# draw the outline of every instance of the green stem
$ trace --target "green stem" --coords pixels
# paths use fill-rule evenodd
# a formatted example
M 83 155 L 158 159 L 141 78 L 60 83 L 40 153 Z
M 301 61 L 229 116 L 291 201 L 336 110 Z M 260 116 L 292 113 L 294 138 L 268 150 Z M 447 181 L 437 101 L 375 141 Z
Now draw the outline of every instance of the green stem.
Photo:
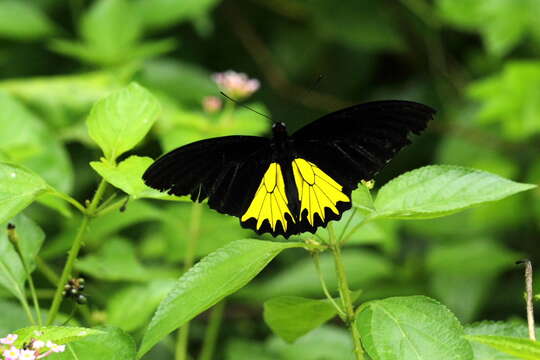
M 33 316 L 30 308 L 26 299 L 24 295 L 23 295 L 19 297 L 19 300 L 25 312 L 28 319 L 32 325 L 36 324 L 36 322 Z
M 37 318 L 37 322 L 39 326 L 42 326 L 42 320 L 40 307 L 31 273 L 27 263 L 22 253 L 22 249 L 21 249 L 19 241 L 15 240 L 14 242 L 18 253 L 22 263 L 29 286 L 32 299 Z
M 336 237 L 332 224 L 328 224 L 328 228 L 330 248 L 332 252 L 334 259 L 340 295 L 346 315 L 346 324 L 351 334 L 354 346 L 354 352 L 357 360 L 364 360 L 364 353 L 360 339 L 360 335 L 355 323 L 355 315 L 351 295 L 341 254 L 341 246 Z
M 229 100 L 225 102 L 224 110 L 223 111 L 219 122 L 223 125 L 228 127 L 232 125 L 233 121 L 233 116 L 235 108 L 235 103 Z
M 96 210 L 97 211 L 97 215 L 101 216 L 113 211 L 120 209 L 123 205 L 125 205 L 127 197 L 125 197 L 107 206 L 101 207 Z
M 199 360 L 212 360 L 217 341 L 218 340 L 219 330 L 223 319 L 223 315 L 225 306 L 225 300 L 223 300 L 215 305 L 212 311 L 207 329 L 206 328 L 205 336 L 201 352 L 199 356 Z
M 321 270 L 320 268 L 320 264 L 319 253 L 315 251 L 316 252 L 312 252 L 312 257 L 322 288 L 324 293 L 327 298 L 336 309 L 337 312 L 340 317 L 344 322 L 346 318 L 346 315 L 342 308 L 336 303 L 334 299 L 329 292 Z
M 192 266 L 194 262 L 201 221 L 202 211 L 202 204 L 196 202 L 192 204 L 191 218 L 184 260 L 184 272 L 188 271 Z M 179 329 L 176 348 L 175 357 L 176 360 L 185 360 L 189 357 L 187 351 L 189 339 L 189 322 L 188 322 Z
M 64 287 L 71 275 L 74 263 L 78 255 L 83 242 L 84 235 L 88 227 L 91 218 L 95 216 L 96 209 L 106 189 L 107 185 L 104 179 L 102 179 L 95 193 L 93 198 L 84 213 L 82 221 L 70 250 L 63 270 L 58 283 L 53 301 L 49 310 L 47 325 L 52 325 L 57 314 L 63 298 L 62 294 Z
M 82 213 L 85 213 L 86 210 L 83 205 L 78 202 L 77 200 L 66 194 L 60 192 L 53 189 L 51 193 L 52 195 L 62 199 L 68 202 Z

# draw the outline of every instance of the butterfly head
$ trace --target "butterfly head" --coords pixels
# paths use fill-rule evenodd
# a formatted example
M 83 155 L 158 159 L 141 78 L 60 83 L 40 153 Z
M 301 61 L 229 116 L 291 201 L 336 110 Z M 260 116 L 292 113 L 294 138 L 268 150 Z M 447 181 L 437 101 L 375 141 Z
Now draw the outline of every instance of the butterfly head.
M 273 137 L 276 139 L 286 138 L 287 136 L 287 132 L 285 123 L 281 122 L 274 122 L 272 126 L 272 129 Z

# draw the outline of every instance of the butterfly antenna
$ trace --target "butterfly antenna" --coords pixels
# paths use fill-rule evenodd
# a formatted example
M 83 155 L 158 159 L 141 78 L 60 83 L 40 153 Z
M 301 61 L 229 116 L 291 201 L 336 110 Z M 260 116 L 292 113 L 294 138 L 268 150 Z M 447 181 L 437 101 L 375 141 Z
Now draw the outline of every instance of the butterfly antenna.
M 246 105 L 242 104 L 236 100 L 232 98 L 226 94 L 222 91 L 220 91 L 220 94 L 229 100 L 240 106 L 241 106 L 258 114 L 265 117 L 274 122 L 274 120 L 269 116 L 265 114 L 255 110 L 252 108 Z

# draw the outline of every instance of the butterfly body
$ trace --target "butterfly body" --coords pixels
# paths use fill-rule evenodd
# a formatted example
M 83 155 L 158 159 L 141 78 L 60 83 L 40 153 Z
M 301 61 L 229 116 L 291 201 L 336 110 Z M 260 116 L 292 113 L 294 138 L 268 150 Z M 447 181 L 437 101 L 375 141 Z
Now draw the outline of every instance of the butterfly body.
M 409 143 L 408 136 L 410 132 L 418 133 L 424 129 L 428 120 L 432 118 L 434 110 L 422 104 L 404 101 L 381 101 L 357 105 L 325 116 L 289 135 L 284 123 L 273 123 L 271 138 L 248 136 L 229 136 L 198 141 L 181 147 L 163 156 L 150 166 L 142 177 L 148 186 L 176 195 L 191 195 L 192 201 L 201 201 L 208 198 L 208 205 L 219 212 L 238 217 L 242 226 L 260 233 L 288 236 L 306 231 L 315 232 L 317 228 L 340 218 L 345 211 L 351 208 L 351 194 L 361 180 L 369 180 L 391 159 L 398 150 Z

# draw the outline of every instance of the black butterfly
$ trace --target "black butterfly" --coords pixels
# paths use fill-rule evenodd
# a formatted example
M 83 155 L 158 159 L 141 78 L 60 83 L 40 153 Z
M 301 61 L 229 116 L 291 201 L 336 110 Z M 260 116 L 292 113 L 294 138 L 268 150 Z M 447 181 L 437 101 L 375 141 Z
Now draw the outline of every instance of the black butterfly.
M 326 115 L 302 128 L 289 136 L 284 123 L 273 123 L 271 138 L 248 136 L 227 136 L 198 141 L 178 148 L 164 155 L 153 163 L 142 176 L 147 186 L 179 196 L 190 194 L 193 201 L 202 201 L 208 198 L 208 205 L 219 212 L 238 217 L 242 227 L 253 229 L 259 234 L 266 233 L 288 236 L 307 231 L 314 232 L 320 226 L 325 227 L 329 221 L 339 219 L 344 212 L 351 208 L 351 193 L 361 180 L 370 180 L 401 148 L 410 143 L 408 138 L 409 132 L 420 133 L 435 113 L 434 109 L 419 103 L 404 101 L 378 101 L 357 105 Z

